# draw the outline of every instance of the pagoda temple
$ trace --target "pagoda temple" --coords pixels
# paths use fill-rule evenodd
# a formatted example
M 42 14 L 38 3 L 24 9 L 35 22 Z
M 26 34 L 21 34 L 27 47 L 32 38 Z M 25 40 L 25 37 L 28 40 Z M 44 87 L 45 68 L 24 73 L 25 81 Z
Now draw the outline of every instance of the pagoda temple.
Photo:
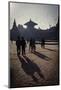
M 15 19 L 14 18 L 13 26 L 11 30 L 10 31 L 10 40 L 15 41 L 16 41 L 18 36 L 19 36 L 19 31 L 17 26 L 16 23 Z
M 35 41 L 39 41 L 43 38 L 45 38 L 45 40 L 57 40 L 58 42 L 59 38 L 59 18 L 57 23 L 56 26 L 54 26 L 49 29 L 43 30 L 40 28 L 36 29 L 35 26 L 37 25 L 39 25 L 30 19 L 28 22 L 27 21 L 24 25 L 28 26 L 26 27 L 28 28 L 24 28 L 23 25 L 18 24 L 18 27 L 16 24 L 15 18 L 14 20 L 12 29 L 10 29 L 10 40 L 12 41 L 16 41 L 18 36 L 20 35 L 20 37 L 24 37 L 25 40 L 30 40 L 31 38 L 37 40 Z
M 34 38 L 35 40 L 36 29 L 33 27 L 38 24 L 34 22 L 30 19 L 31 20 L 24 24 L 25 25 L 27 26 L 26 32 L 27 32 L 26 38 L 27 36 L 29 40 L 32 38 Z
M 26 23 L 23 25 L 27 25 L 28 28 L 34 28 L 35 24 L 36 25 L 38 24 L 34 22 L 30 19 L 31 20 Z

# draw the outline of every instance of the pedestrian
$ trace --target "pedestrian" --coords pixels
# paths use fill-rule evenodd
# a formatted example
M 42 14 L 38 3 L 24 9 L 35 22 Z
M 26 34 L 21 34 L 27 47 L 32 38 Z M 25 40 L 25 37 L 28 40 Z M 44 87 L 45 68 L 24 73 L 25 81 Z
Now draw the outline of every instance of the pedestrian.
M 17 51 L 17 55 L 20 55 L 21 47 L 21 41 L 19 36 L 18 36 L 16 41 Z
M 26 53 L 25 54 L 26 42 L 24 39 L 24 38 L 23 36 L 21 41 L 22 49 L 22 55 L 25 55 Z
M 33 52 L 35 52 L 36 48 L 35 44 L 35 40 L 33 38 Z
M 29 47 L 29 51 L 32 52 L 32 37 L 30 40 Z
M 45 40 L 43 38 L 41 41 L 41 47 L 44 48 L 45 48 Z
M 34 52 L 36 50 L 35 41 L 35 40 L 31 38 L 30 41 L 29 47 L 29 51 Z

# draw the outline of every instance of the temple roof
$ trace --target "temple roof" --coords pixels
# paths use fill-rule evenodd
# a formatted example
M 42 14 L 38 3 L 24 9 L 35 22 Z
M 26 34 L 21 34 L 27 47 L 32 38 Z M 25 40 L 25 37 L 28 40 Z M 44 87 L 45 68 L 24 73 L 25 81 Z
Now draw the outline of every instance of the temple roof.
M 16 20 L 14 18 L 13 26 L 16 26 Z
M 31 26 L 35 27 L 34 26 L 38 24 L 34 22 L 30 19 L 31 20 L 26 23 L 23 25 Z

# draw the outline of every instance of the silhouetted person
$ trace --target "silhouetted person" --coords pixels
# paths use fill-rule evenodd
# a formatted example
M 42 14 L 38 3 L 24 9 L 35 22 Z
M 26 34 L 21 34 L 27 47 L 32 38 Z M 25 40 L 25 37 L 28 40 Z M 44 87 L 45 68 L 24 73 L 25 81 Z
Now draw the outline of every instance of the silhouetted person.
M 26 43 L 24 39 L 24 37 L 22 37 L 21 46 L 22 44 L 22 55 L 26 55 L 25 54 Z
M 20 48 L 21 44 L 21 41 L 19 36 L 18 35 L 16 43 L 17 49 L 17 55 L 20 55 L 20 51 L 21 47 Z
M 33 52 L 32 51 L 32 37 L 30 40 L 29 47 L 29 51 Z
M 30 41 L 29 47 L 29 51 L 34 52 L 36 48 L 35 44 L 35 40 L 31 38 Z
M 33 38 L 33 52 L 35 52 L 36 48 L 35 44 L 35 40 Z
M 45 40 L 43 38 L 41 41 L 41 47 L 44 48 L 45 48 Z

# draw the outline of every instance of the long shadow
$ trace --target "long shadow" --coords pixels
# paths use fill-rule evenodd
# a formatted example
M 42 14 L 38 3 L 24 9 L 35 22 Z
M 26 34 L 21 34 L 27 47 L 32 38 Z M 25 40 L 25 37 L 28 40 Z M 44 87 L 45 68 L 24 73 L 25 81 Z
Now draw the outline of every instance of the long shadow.
M 24 58 L 20 56 L 19 55 L 19 59 L 21 63 L 22 68 L 27 75 L 31 76 L 34 81 L 37 82 L 38 82 L 37 76 L 36 78 L 34 74 L 36 71 L 37 73 L 40 77 L 44 79 L 44 75 L 41 73 L 40 68 L 36 65 L 38 64 L 36 64 L 30 60 L 27 56 L 24 56 Z
M 16 86 L 15 74 L 15 72 L 13 68 L 10 68 L 10 72 L 9 79 L 9 88 L 15 88 Z
M 40 53 L 36 51 L 32 53 L 43 59 L 47 61 L 48 61 L 52 59 L 47 56 Z
M 48 49 L 50 48 L 44 48 L 47 50 L 56 52 L 56 50 Z

